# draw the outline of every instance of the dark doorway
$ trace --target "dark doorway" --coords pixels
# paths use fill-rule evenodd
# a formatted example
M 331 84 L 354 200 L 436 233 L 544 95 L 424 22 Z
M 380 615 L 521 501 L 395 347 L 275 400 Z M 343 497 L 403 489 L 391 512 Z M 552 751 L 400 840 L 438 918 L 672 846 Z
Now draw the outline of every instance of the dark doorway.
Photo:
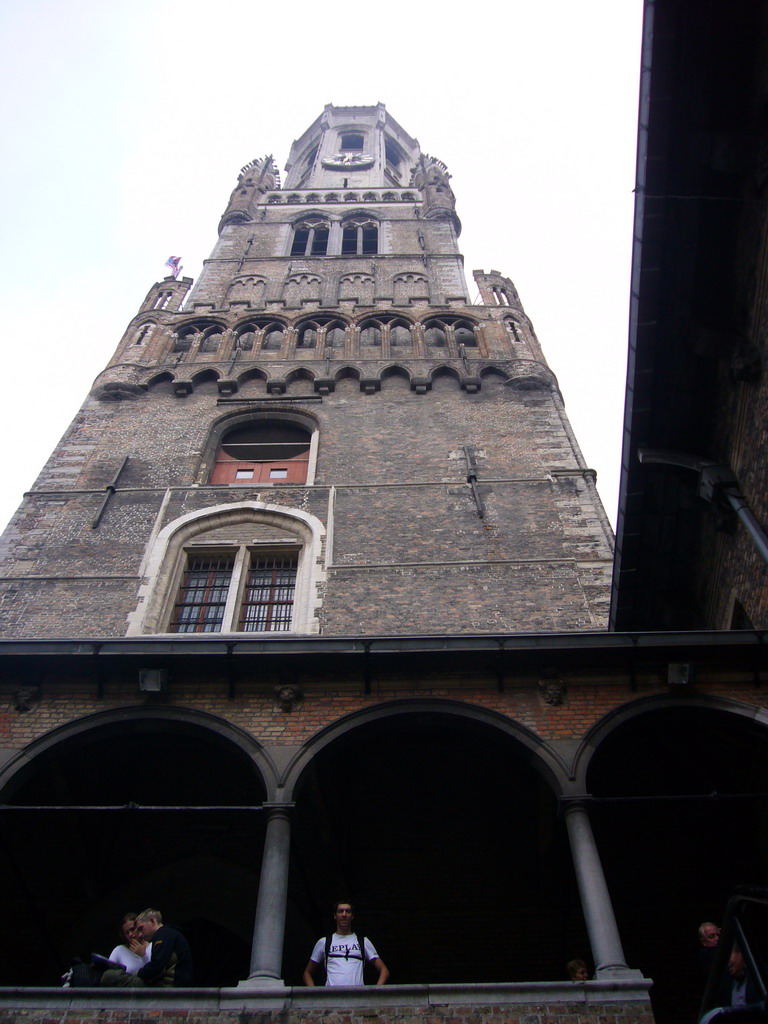
M 247 976 L 264 830 L 263 815 L 258 811 L 226 810 L 236 805 L 258 807 L 264 799 L 264 785 L 250 758 L 239 747 L 207 728 L 139 715 L 118 723 L 92 727 L 59 743 L 30 762 L 0 796 L 4 804 L 0 880 L 13 937 L 0 966 L 0 985 L 55 985 L 75 955 L 88 959 L 93 951 L 107 955 L 117 943 L 118 924 L 125 912 L 155 905 L 168 923 L 182 927 L 192 944 L 197 985 L 230 985 Z M 183 810 L 187 806 L 217 808 L 204 811 Z M 74 809 L 77 805 L 120 810 Z
M 589 790 L 599 799 L 592 810 L 593 824 L 628 961 L 655 982 L 651 993 L 658 1024 L 674 1024 L 695 1018 L 706 980 L 697 966 L 697 928 L 704 919 L 720 923 L 729 894 L 739 883 L 768 883 L 768 803 L 768 741 L 765 728 L 737 715 L 699 707 L 681 706 L 639 715 L 617 728 L 601 745 L 592 761 L 588 779 Z
M 392 983 L 491 982 L 559 978 L 569 957 L 589 955 L 564 831 L 550 787 L 530 765 L 531 752 L 497 729 L 456 714 L 408 713 L 380 719 L 350 731 L 320 752 L 303 776 L 297 799 L 290 892 L 291 898 L 285 965 L 286 982 L 297 984 L 315 941 L 332 929 L 332 905 L 336 899 L 350 899 L 357 907 L 357 927 L 372 940 L 392 973 Z

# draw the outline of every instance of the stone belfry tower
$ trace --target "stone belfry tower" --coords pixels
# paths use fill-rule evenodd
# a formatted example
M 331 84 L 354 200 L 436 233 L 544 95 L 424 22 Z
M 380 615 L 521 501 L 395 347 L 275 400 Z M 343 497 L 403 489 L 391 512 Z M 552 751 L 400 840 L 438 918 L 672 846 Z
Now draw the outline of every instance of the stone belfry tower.
M 162 1005 L 228 1024 L 244 1010 L 272 1010 L 299 1024 L 320 1007 L 352 1006 L 389 1024 L 434 983 L 428 1006 L 450 1024 L 457 1008 L 510 998 L 516 1015 L 538 1014 L 542 1004 L 587 1007 L 581 987 L 560 981 L 565 949 L 592 956 L 598 978 L 623 977 L 622 1001 L 647 1002 L 647 983 L 626 962 L 588 818 L 582 756 L 597 707 L 613 709 L 628 699 L 614 663 L 584 661 L 607 617 L 613 539 L 551 373 L 512 282 L 496 271 L 474 274 L 482 301 L 471 303 L 458 246 L 459 225 L 448 170 L 378 107 L 328 107 L 292 148 L 283 185 L 271 156 L 245 165 L 220 220 L 218 240 L 197 281 L 169 277 L 153 286 L 4 536 L 0 585 L 0 802 L 9 839 L 0 851 L 0 885 L 15 926 L 13 949 L 0 965 L 0 988 L 52 984 L 76 955 L 109 947 L 126 907 L 157 906 L 189 935 L 199 987 L 221 990 L 201 1002 L 176 989 Z M 374 987 L 345 994 L 300 987 L 308 954 L 329 923 L 328 908 L 344 894 L 364 908 L 365 934 L 375 936 L 396 984 L 415 986 L 390 1004 L 375 1001 Z M 617 994 L 609 983 L 589 995 L 592 1023 Z M 548 994 L 510 983 L 511 963 L 517 980 L 544 982 Z M 99 994 L 82 1015 L 92 1021 L 105 1004 Z M 467 920 L 483 922 L 466 942 Z M 238 982 L 254 992 L 232 1000 Z
M 458 245 L 460 226 L 447 167 L 420 147 L 380 105 L 369 107 L 328 107 L 291 148 L 284 184 L 270 155 L 245 165 L 220 220 L 218 240 L 197 281 L 167 279 L 154 286 L 6 534 L 3 635 L 18 637 L 137 636 L 182 633 L 281 633 L 337 635 L 535 632 L 601 629 L 605 626 L 611 555 L 611 531 L 565 414 L 558 387 L 511 281 L 497 272 L 474 272 L 482 303 L 471 304 Z

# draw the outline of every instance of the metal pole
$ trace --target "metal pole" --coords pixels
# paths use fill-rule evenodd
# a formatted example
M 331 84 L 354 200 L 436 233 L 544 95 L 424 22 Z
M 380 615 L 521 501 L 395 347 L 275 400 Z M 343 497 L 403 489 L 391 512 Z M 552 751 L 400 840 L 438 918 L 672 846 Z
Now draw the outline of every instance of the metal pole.
M 725 487 L 724 492 L 729 503 L 750 534 L 764 560 L 768 563 L 768 536 L 762 528 L 747 504 L 746 500 L 737 488 Z

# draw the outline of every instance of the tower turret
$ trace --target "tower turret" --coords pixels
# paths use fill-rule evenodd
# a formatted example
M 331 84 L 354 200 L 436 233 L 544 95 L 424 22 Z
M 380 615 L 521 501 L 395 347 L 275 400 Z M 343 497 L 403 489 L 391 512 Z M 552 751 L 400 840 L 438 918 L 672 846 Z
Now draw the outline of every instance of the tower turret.
M 461 230 L 461 224 L 455 212 L 455 197 L 449 184 L 450 176 L 444 163 L 423 153 L 412 172 L 411 183 L 421 191 L 423 197 L 422 208 L 422 215 L 426 220 L 446 218 L 453 222 L 458 236 Z
M 219 234 L 227 223 L 244 223 L 252 221 L 260 194 L 279 187 L 280 175 L 271 155 L 260 159 L 255 159 L 241 169 L 237 185 L 233 191 L 226 209 L 219 224 Z

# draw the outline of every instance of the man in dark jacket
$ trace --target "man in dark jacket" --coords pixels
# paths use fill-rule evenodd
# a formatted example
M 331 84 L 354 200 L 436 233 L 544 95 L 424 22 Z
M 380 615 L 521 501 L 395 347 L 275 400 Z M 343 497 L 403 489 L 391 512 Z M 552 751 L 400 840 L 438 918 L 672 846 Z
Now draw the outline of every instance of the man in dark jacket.
M 152 943 L 152 954 L 150 962 L 138 971 L 136 977 L 140 979 L 147 985 L 164 986 L 170 983 L 173 987 L 188 987 L 192 985 L 192 959 L 190 947 L 184 936 L 177 930 L 163 924 L 161 912 L 149 907 L 136 918 L 136 936 Z
M 163 924 L 161 912 L 150 907 L 136 917 L 136 936 L 152 943 L 152 953 L 150 961 L 146 964 L 134 975 L 126 972 L 108 971 L 109 980 L 102 979 L 102 984 L 108 984 L 120 987 L 188 987 L 192 985 L 192 960 L 190 947 L 184 936 L 176 929 Z

